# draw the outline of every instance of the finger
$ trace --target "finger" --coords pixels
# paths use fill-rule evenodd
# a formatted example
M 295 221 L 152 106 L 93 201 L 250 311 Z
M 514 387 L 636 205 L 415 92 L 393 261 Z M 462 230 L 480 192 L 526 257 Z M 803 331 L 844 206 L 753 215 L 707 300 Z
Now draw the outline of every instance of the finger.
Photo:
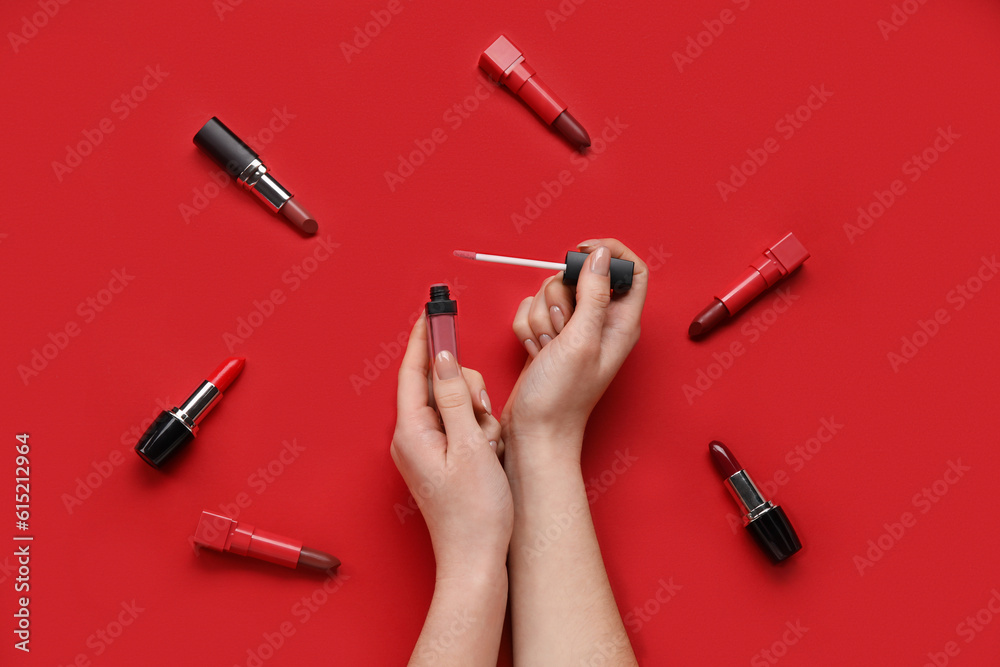
M 435 356 L 433 367 L 433 389 L 436 405 L 444 426 L 448 442 L 448 451 L 471 446 L 483 437 L 474 411 L 472 394 L 455 357 L 450 351 L 443 350 Z
M 590 239 L 577 245 L 582 252 L 590 252 L 602 245 L 608 248 L 614 258 L 632 261 L 634 265 L 632 286 L 628 292 L 615 298 L 615 302 L 627 306 L 626 310 L 634 323 L 638 323 L 639 318 L 648 289 L 649 271 L 642 259 L 620 241 L 612 238 Z
M 500 422 L 492 415 L 492 404 L 488 394 L 483 376 L 473 369 L 463 368 L 462 371 L 468 385 L 473 402 L 473 410 L 480 428 L 490 445 L 495 449 L 500 438 Z
M 532 358 L 538 353 L 539 349 L 538 343 L 535 339 L 528 318 L 530 310 L 534 297 L 526 297 L 519 306 L 514 318 L 512 326 L 514 333 Z
M 600 341 L 608 306 L 611 301 L 610 268 L 610 252 L 606 246 L 598 246 L 585 260 L 580 272 L 576 288 L 576 309 L 573 317 L 566 326 L 567 331 L 572 329 L 575 336 L 584 341 Z
M 397 417 L 407 416 L 428 405 L 429 393 L 427 378 L 429 367 L 426 326 L 424 317 L 418 317 L 411 330 L 406 349 L 401 364 L 398 377 L 397 402 Z
M 556 334 L 560 333 L 565 325 L 572 315 L 574 308 L 574 288 L 563 284 L 561 272 L 551 281 L 544 285 L 544 291 L 545 301 L 548 307 L 550 320 Z
M 534 338 L 542 348 L 555 337 L 556 333 L 546 299 L 546 288 L 554 281 L 555 275 L 545 280 L 534 298 L 528 314 L 528 321 Z

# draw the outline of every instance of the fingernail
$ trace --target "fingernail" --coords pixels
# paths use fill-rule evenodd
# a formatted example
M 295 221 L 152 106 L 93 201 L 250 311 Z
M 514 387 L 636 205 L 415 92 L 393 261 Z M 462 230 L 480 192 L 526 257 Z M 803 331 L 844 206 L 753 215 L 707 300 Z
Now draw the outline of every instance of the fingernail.
M 489 445 L 495 452 L 498 446 L 498 442 L 494 440 L 489 440 Z
M 485 389 L 482 389 L 480 395 L 481 402 L 486 412 L 487 413 L 491 414 L 491 404 L 487 393 Z
M 528 353 L 533 357 L 538 353 L 539 349 L 535 342 L 531 339 L 524 340 L 524 345 Z
M 565 323 L 565 318 L 561 309 L 557 306 L 550 306 L 550 317 L 557 334 L 560 333 Z
M 591 239 L 577 244 L 577 247 L 582 249 L 583 248 L 593 247 L 597 245 L 599 241 L 595 239 Z
M 546 334 L 543 334 L 539 336 L 539 342 L 541 347 L 544 347 L 552 340 L 550 336 Z
M 608 248 L 600 245 L 592 254 L 590 268 L 593 273 L 605 276 L 609 275 L 610 269 L 610 254 Z
M 435 358 L 435 369 L 438 379 L 443 380 L 448 380 L 458 377 L 459 371 L 457 361 L 453 354 L 446 350 L 442 350 Z

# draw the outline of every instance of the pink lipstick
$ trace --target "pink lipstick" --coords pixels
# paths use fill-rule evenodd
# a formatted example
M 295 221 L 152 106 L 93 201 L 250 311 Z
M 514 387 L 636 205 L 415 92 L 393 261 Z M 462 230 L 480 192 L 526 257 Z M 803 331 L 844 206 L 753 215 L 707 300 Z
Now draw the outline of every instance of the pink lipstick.
M 221 400 L 224 393 L 241 372 L 245 364 L 245 359 L 241 357 L 233 357 L 223 362 L 198 388 L 181 406 L 161 413 L 139 440 L 135 447 L 137 454 L 150 465 L 157 469 L 197 435 L 201 423 Z
M 753 261 L 743 274 L 709 304 L 690 324 L 688 334 L 692 339 L 706 334 L 735 314 L 767 289 L 790 274 L 799 267 L 810 257 L 809 253 L 793 234 L 789 233 Z
M 193 142 L 212 158 L 218 165 L 222 167 L 245 189 L 252 192 L 273 212 L 279 212 L 292 224 L 305 234 L 312 235 L 318 231 L 318 225 L 315 220 L 297 200 L 279 183 L 273 177 L 259 159 L 258 155 L 217 118 L 213 117 L 202 127 L 194 137 Z
M 222 552 L 230 552 L 292 568 L 301 567 L 321 571 L 336 570 L 341 564 L 340 560 L 325 552 L 303 546 L 303 542 L 266 531 L 260 530 L 244 522 L 239 522 L 228 517 L 207 511 L 203 511 L 194 535 L 194 540 L 198 545 Z
M 763 551 L 769 555 L 775 562 L 783 561 L 801 549 L 802 545 L 788 518 L 782 508 L 764 499 L 762 495 L 748 474 L 725 444 L 714 440 L 709 446 L 710 455 L 715 466 L 726 486 L 742 510 L 745 528 L 754 538 Z
M 537 75 L 535 71 L 525 60 L 520 50 L 508 39 L 502 35 L 481 54 L 478 64 L 492 80 L 507 87 L 529 106 L 545 123 L 555 129 L 574 145 L 580 148 L 585 148 L 591 145 L 590 137 L 584 128 L 569 112 L 566 105 Z

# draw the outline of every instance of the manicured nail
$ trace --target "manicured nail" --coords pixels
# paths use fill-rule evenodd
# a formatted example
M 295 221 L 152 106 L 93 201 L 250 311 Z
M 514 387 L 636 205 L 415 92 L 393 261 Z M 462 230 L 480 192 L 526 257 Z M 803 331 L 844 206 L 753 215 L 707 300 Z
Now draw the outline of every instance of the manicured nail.
M 550 318 L 557 334 L 560 333 L 565 323 L 565 317 L 560 307 L 558 306 L 550 306 Z
M 592 239 L 585 241 L 578 244 L 577 247 L 581 249 L 586 248 L 593 247 L 598 245 L 599 241 L 595 239 Z
M 491 414 L 491 404 L 487 393 L 485 389 L 482 389 L 480 395 L 481 402 L 487 414 Z
M 544 348 L 552 339 L 548 334 L 543 334 L 539 336 L 539 342 L 540 346 Z
M 605 276 L 609 275 L 610 269 L 610 254 L 607 247 L 599 246 L 591 255 L 591 261 L 590 268 L 593 273 Z
M 458 377 L 459 371 L 457 361 L 453 354 L 446 350 L 443 350 L 437 354 L 435 361 L 435 369 L 438 379 L 443 380 L 448 380 Z
M 498 446 L 498 442 L 494 440 L 490 440 L 489 442 L 489 446 L 493 449 L 494 453 L 496 451 Z
M 530 356 L 534 357 L 538 353 L 539 349 L 536 343 L 532 339 L 528 339 L 524 341 L 524 345 L 526 349 Z

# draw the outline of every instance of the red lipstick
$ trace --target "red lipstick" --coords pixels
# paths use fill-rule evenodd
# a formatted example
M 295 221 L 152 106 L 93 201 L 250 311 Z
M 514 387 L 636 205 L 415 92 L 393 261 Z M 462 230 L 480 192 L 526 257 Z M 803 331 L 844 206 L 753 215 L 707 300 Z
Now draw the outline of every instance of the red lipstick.
M 180 407 L 173 408 L 168 412 L 162 412 L 141 437 L 135 447 L 137 454 L 150 465 L 157 469 L 172 456 L 197 435 L 201 423 L 221 400 L 223 394 L 241 372 L 245 364 L 245 359 L 241 357 L 233 357 L 223 362 Z
M 225 169 L 245 189 L 252 192 L 273 212 L 279 212 L 291 223 L 307 235 L 314 235 L 318 230 L 318 225 L 315 220 L 297 200 L 281 184 L 276 181 L 259 159 L 258 155 L 217 118 L 213 117 L 202 127 L 194 137 L 193 142 L 211 157 L 217 164 Z
M 591 146 L 591 140 L 585 129 L 569 112 L 566 105 L 537 75 L 534 69 L 526 63 L 521 51 L 508 39 L 502 35 L 481 54 L 478 66 L 483 69 L 491 79 L 511 90 L 522 100 L 548 125 L 554 128 L 573 144 L 581 149 Z
M 789 233 L 774 245 L 753 261 L 743 274 L 709 304 L 690 324 L 688 334 L 692 339 L 706 334 L 723 322 L 727 320 L 767 289 L 791 273 L 810 257 L 809 253 L 793 234 Z
M 325 552 L 303 546 L 303 542 L 266 531 L 260 530 L 244 522 L 239 522 L 228 517 L 207 511 L 203 511 L 194 535 L 194 541 L 201 546 L 224 552 L 231 552 L 243 556 L 247 556 L 292 568 L 302 567 L 325 572 L 340 567 L 340 560 Z
M 801 549 L 802 545 L 788 518 L 782 508 L 765 500 L 748 474 L 725 444 L 714 440 L 708 447 L 713 462 L 727 488 L 736 500 L 744 514 L 744 525 L 762 549 L 776 562 L 783 561 Z

